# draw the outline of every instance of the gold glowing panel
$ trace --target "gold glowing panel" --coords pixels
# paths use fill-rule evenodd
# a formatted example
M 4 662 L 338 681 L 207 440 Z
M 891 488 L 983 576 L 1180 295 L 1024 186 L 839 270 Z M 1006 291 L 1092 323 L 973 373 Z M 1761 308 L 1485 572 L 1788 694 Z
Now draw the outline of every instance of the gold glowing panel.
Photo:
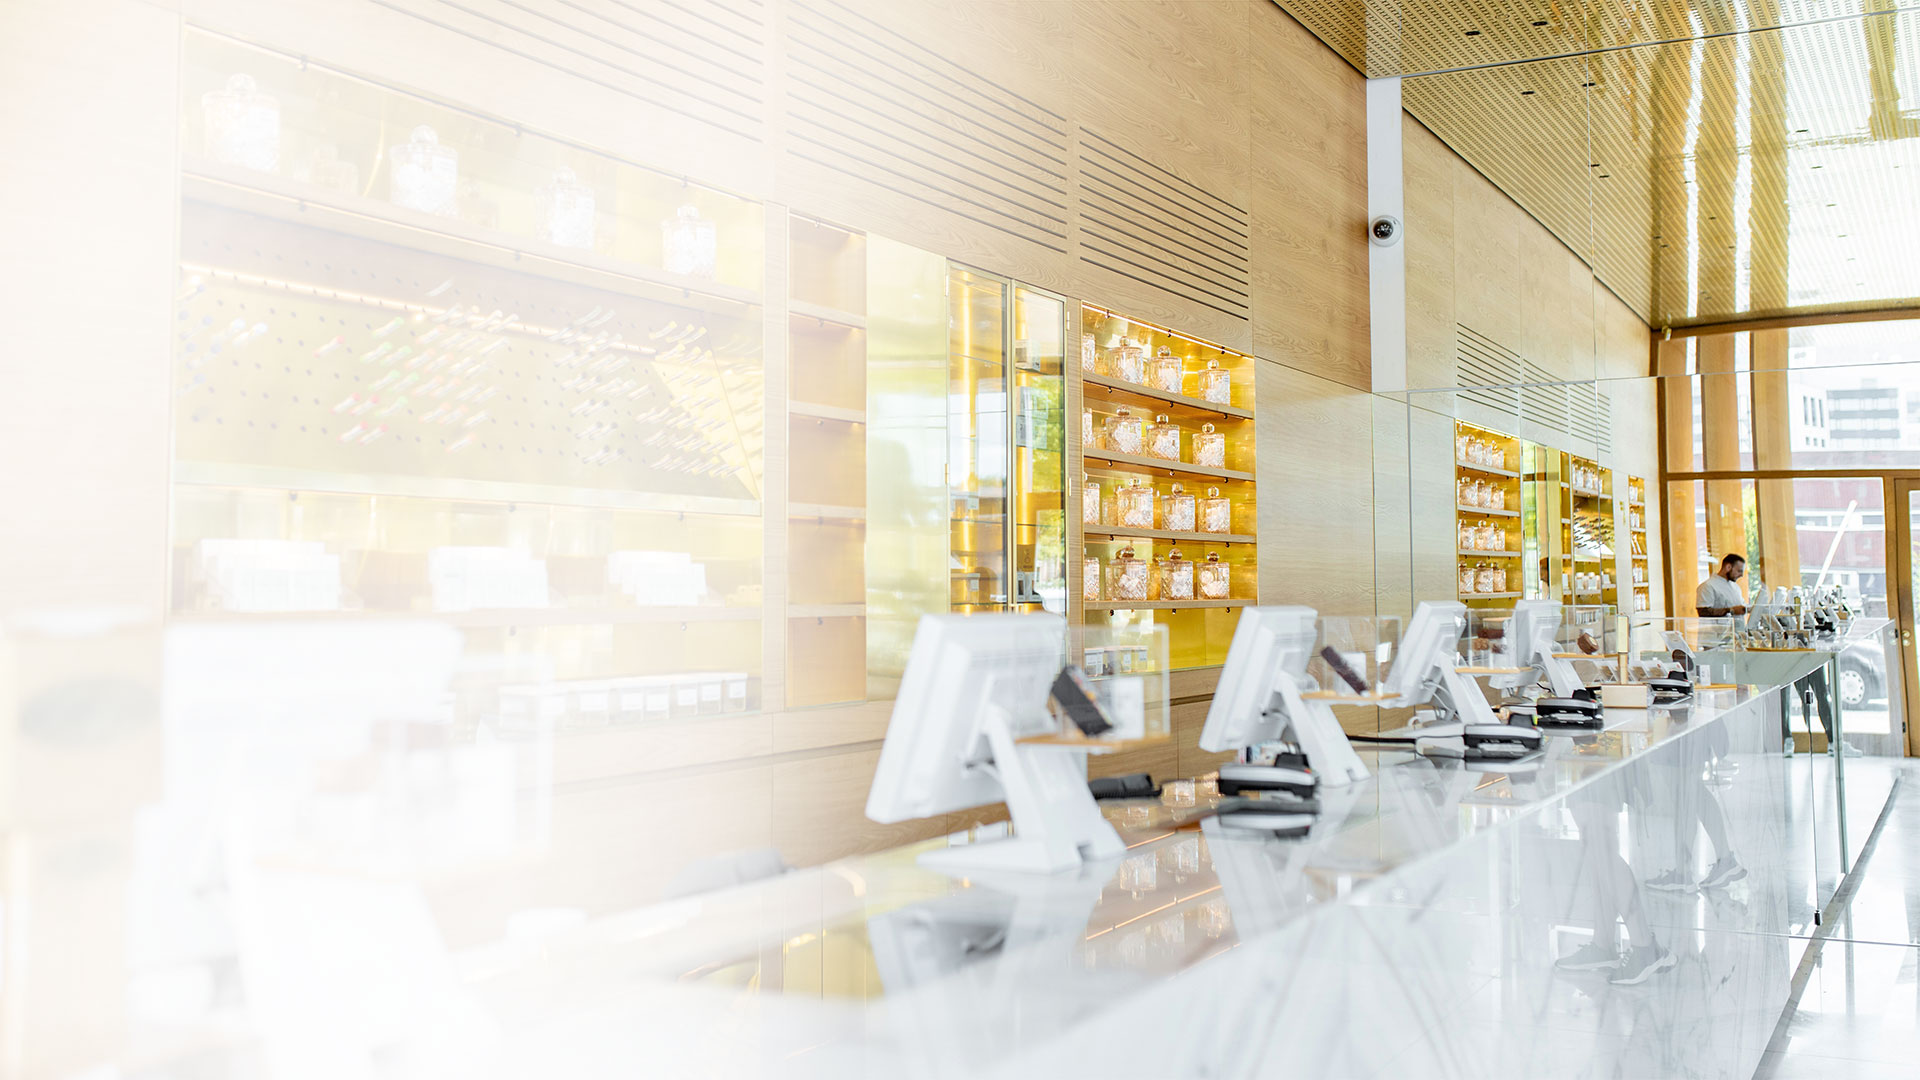
M 1907 256 L 1920 238 L 1913 193 L 1920 152 L 1920 11 L 1820 0 L 1808 3 L 1748 4 L 1700 14 L 1684 3 L 1591 5 L 1578 20 L 1529 6 L 1494 3 L 1432 5 L 1291 3 L 1281 5 L 1369 75 L 1429 72 L 1402 85 L 1406 108 L 1595 268 L 1601 280 L 1654 326 L 1885 306 L 1920 298 L 1920 265 Z

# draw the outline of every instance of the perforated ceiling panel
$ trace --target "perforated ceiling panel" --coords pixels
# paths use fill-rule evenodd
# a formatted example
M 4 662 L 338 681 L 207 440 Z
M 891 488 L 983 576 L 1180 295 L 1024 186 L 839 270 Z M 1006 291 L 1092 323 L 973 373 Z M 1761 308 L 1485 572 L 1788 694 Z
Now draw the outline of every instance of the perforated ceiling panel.
M 1577 28 L 1558 20 L 1552 4 L 1497 2 L 1353 5 L 1289 0 L 1281 5 L 1370 74 L 1470 67 L 1406 80 L 1405 107 L 1589 263 L 1605 284 L 1655 326 L 1920 302 L 1920 133 L 1920 7 L 1897 8 L 1888 0 L 1723 5 L 1599 3 Z

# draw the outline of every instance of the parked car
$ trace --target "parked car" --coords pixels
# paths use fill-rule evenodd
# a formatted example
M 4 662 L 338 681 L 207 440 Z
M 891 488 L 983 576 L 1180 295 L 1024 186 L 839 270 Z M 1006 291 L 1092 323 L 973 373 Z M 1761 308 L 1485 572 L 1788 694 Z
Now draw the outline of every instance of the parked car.
M 1872 701 L 1884 700 L 1887 696 L 1887 682 L 1884 647 L 1876 641 L 1865 641 L 1850 645 L 1842 651 L 1838 659 L 1838 695 L 1843 707 L 1848 708 L 1859 706 Z

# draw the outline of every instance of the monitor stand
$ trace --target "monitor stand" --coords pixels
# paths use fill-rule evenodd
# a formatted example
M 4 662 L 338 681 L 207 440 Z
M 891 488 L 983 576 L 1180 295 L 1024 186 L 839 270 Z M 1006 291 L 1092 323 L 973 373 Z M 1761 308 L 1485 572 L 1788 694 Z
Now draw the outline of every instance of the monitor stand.
M 924 867 L 959 876 L 980 872 L 1055 873 L 1125 853 L 1125 846 L 1087 788 L 1086 749 L 1017 742 L 1007 712 L 996 708 L 988 710 L 983 727 L 992 755 L 991 767 L 1005 795 L 1014 835 L 1008 838 L 936 849 L 922 854 L 917 861 Z
M 1299 746 L 1320 785 L 1340 787 L 1366 779 L 1370 773 L 1355 751 L 1329 705 L 1323 701 L 1304 698 L 1299 678 L 1289 673 L 1280 678 L 1269 712 L 1280 717 L 1280 740 Z M 1232 766 L 1236 774 L 1256 780 L 1258 766 Z

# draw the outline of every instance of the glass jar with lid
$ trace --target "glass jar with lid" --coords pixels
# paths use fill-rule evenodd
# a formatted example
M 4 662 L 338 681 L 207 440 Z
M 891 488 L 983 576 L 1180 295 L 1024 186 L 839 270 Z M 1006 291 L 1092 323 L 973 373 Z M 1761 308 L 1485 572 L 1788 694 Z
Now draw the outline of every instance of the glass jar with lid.
M 1216 431 L 1213 423 L 1205 423 L 1199 432 L 1191 436 L 1193 464 L 1214 468 L 1226 469 L 1226 438 L 1224 433 Z
M 1463 596 L 1470 596 L 1478 591 L 1476 568 L 1472 565 L 1461 563 L 1459 567 L 1459 593 Z
M 1459 527 L 1459 535 L 1458 544 L 1459 550 L 1465 551 L 1477 549 L 1478 545 L 1477 529 L 1469 522 L 1460 522 Z
M 1492 568 L 1493 574 L 1493 591 L 1497 593 L 1504 593 L 1508 591 L 1507 572 L 1503 565 L 1494 564 Z
M 1173 394 L 1183 394 L 1184 366 L 1181 358 L 1175 356 L 1169 347 L 1161 346 L 1156 353 L 1151 368 L 1151 386 L 1163 392 Z
M 412 130 L 409 142 L 392 147 L 389 152 L 389 198 L 396 206 L 451 218 L 457 214 L 458 154 L 453 148 L 441 145 L 433 128 L 427 125 L 419 125 Z
M 674 217 L 662 221 L 664 268 L 673 273 L 711 279 L 715 277 L 717 266 L 717 225 L 712 221 L 703 218 L 695 205 L 687 204 L 678 208 Z
M 1102 493 L 1100 483 L 1094 480 L 1085 480 L 1083 484 L 1082 498 L 1083 510 L 1083 525 L 1103 525 L 1102 506 Z
M 1456 461 L 1463 464 L 1471 464 L 1474 450 L 1474 439 L 1469 433 L 1462 431 L 1456 434 Z
M 1083 567 L 1083 601 L 1096 602 L 1101 599 L 1102 589 L 1102 569 L 1101 560 L 1095 555 L 1085 555 Z
M 1098 352 L 1093 334 L 1083 334 L 1081 338 L 1081 366 L 1084 373 L 1100 374 L 1098 359 Z
M 1148 363 L 1146 345 L 1129 340 L 1116 347 L 1109 356 L 1110 375 L 1117 379 L 1138 384 L 1146 384 Z
M 1083 420 L 1082 443 L 1083 450 L 1098 448 L 1097 433 L 1098 427 L 1093 409 L 1083 409 Z
M 1469 507 L 1473 505 L 1471 501 L 1473 497 L 1471 478 L 1461 477 L 1457 482 L 1457 505 L 1463 507 Z
M 1198 376 L 1200 398 L 1214 404 L 1231 405 L 1231 376 L 1228 371 L 1220 367 L 1217 359 L 1210 359 L 1206 367 Z
M 205 154 L 216 161 L 267 173 L 277 172 L 281 129 L 280 107 L 275 97 L 259 91 L 253 76 L 237 72 L 228 78 L 223 90 L 207 92 L 202 97 Z
M 1181 460 L 1181 432 L 1179 427 L 1170 421 L 1166 414 L 1158 414 L 1149 430 L 1145 448 L 1146 456 L 1177 462 Z
M 1226 534 L 1232 532 L 1232 513 L 1231 500 L 1221 494 L 1219 487 L 1208 487 L 1205 499 L 1199 500 L 1198 507 L 1200 532 L 1216 534 Z
M 1476 582 L 1476 593 L 1496 593 L 1501 591 L 1496 585 L 1496 568 L 1488 562 L 1481 562 L 1475 566 Z
M 536 193 L 541 206 L 540 239 L 562 246 L 591 250 L 594 245 L 596 218 L 596 197 L 592 187 L 579 181 L 571 167 L 561 166 L 554 173 L 549 184 L 541 186 Z
M 1105 449 L 1115 453 L 1139 455 L 1142 451 L 1146 436 L 1146 421 L 1133 416 L 1127 407 L 1123 406 L 1117 410 L 1115 415 L 1107 419 L 1105 426 Z
M 1162 501 L 1161 528 L 1172 531 L 1196 532 L 1196 500 L 1194 496 L 1184 492 L 1182 485 L 1174 483 Z
M 1195 595 L 1195 569 L 1193 564 L 1185 559 L 1180 550 L 1174 547 L 1160 563 L 1160 600 L 1192 600 Z
M 1201 599 L 1221 600 L 1231 598 L 1230 565 L 1220 561 L 1218 552 L 1209 552 L 1205 561 L 1197 568 L 1199 594 Z
M 1154 488 L 1137 475 L 1125 486 L 1117 488 L 1115 494 L 1117 524 L 1123 527 L 1149 529 L 1153 528 L 1155 495 Z
M 1107 568 L 1107 589 L 1108 599 L 1114 601 L 1144 601 L 1149 599 L 1151 572 L 1147 562 L 1136 557 L 1132 546 L 1126 546 L 1116 555 Z

